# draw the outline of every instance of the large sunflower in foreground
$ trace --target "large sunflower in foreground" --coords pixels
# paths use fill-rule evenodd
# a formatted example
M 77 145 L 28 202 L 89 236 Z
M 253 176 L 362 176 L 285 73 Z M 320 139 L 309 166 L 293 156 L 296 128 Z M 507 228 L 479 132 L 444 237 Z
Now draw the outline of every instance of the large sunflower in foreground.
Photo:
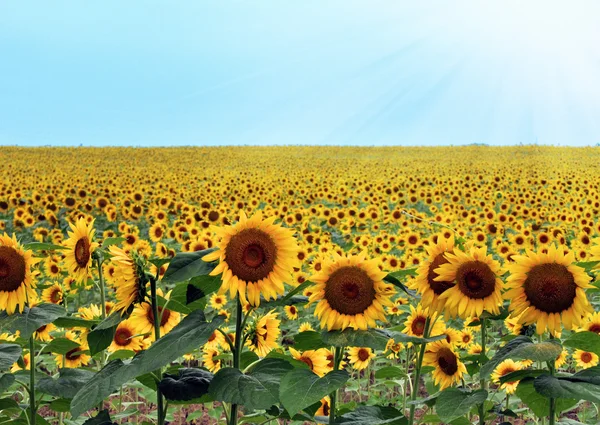
M 108 249 L 111 255 L 111 263 L 114 267 L 113 280 L 116 291 L 117 302 L 113 309 L 119 311 L 123 314 L 134 304 L 141 303 L 144 299 L 146 289 L 145 286 L 145 279 L 142 279 L 141 272 L 134 259 L 127 252 L 113 245 Z
M 454 281 L 440 281 L 435 279 L 439 276 L 435 270 L 443 264 L 449 263 L 448 259 L 444 255 L 454 249 L 454 238 L 447 239 L 440 236 L 438 239 L 437 244 L 426 247 L 428 256 L 428 260 L 421 263 L 417 270 L 417 277 L 411 281 L 410 287 L 418 292 L 421 296 L 421 304 L 425 307 L 431 307 L 432 311 L 440 311 L 444 303 L 439 296 L 456 284 Z
M 444 282 L 456 282 L 456 284 L 441 294 L 439 298 L 444 302 L 444 309 L 448 316 L 465 318 L 469 316 L 481 316 L 484 310 L 494 314 L 499 314 L 499 307 L 502 303 L 501 291 L 502 287 L 502 282 L 498 277 L 500 269 L 500 264 L 492 259 L 491 255 L 486 255 L 486 248 L 477 248 L 473 247 L 466 253 L 456 249 L 451 253 L 446 254 L 449 263 L 442 264 L 435 271 L 440 275 L 433 280 Z
M 65 252 L 65 263 L 70 274 L 75 278 L 77 282 L 85 282 L 89 274 L 89 270 L 92 265 L 92 254 L 99 245 L 95 242 L 92 242 L 95 234 L 95 230 L 93 226 L 94 222 L 93 220 L 88 225 L 84 218 L 79 218 L 75 224 L 69 223 L 71 231 L 68 231 L 69 238 L 63 244 L 68 248 Z
M 298 247 L 293 236 L 293 231 L 274 224 L 276 216 L 263 220 L 261 214 L 257 213 L 248 219 L 242 210 L 238 224 L 214 229 L 220 238 L 219 249 L 204 256 L 203 261 L 214 261 L 218 259 L 220 262 L 210 275 L 217 275 L 222 272 L 222 283 L 219 293 L 223 294 L 228 291 L 232 299 L 238 293 L 242 304 L 250 303 L 255 306 L 259 306 L 261 293 L 267 300 L 276 298 L 285 293 L 284 282 L 290 280 L 293 269 L 297 262 L 296 255 Z
M 318 301 L 314 314 L 320 319 L 322 328 L 331 330 L 351 328 L 365 330 L 369 327 L 376 327 L 376 320 L 387 322 L 384 307 L 394 305 L 390 298 L 390 286 L 382 282 L 387 273 L 381 271 L 377 265 L 377 260 L 367 260 L 365 252 L 355 256 L 344 256 L 334 253 L 335 259 L 324 263 L 321 271 L 309 278 L 315 284 L 312 288 L 313 292 L 308 302 Z
M 571 251 L 566 255 L 564 248 L 553 245 L 548 248 L 548 253 L 536 253 L 528 251 L 526 255 L 518 255 L 513 257 L 514 263 L 508 266 L 510 273 L 506 285 L 508 291 L 504 294 L 505 298 L 511 300 L 509 308 L 513 316 L 519 316 L 519 322 L 528 325 L 536 323 L 536 333 L 541 334 L 548 328 L 553 334 L 561 331 L 561 322 L 569 329 L 581 325 L 581 317 L 594 311 L 585 294 L 585 289 L 592 287 L 589 283 L 590 278 L 581 267 L 574 265 L 574 255 Z
M 31 267 L 41 260 L 32 257 L 32 252 L 24 249 L 16 240 L 15 236 L 9 237 L 6 233 L 0 236 L 0 309 L 5 310 L 9 314 L 13 314 L 15 311 L 22 312 L 28 300 L 32 300 L 36 298 L 34 276 Z
M 427 351 L 424 356 L 423 361 L 423 366 L 431 366 L 435 368 L 433 372 L 433 378 L 436 385 L 442 390 L 454 384 L 459 383 L 464 373 L 466 373 L 466 367 L 460 360 L 458 355 L 447 341 L 443 340 L 431 343 L 427 345 Z

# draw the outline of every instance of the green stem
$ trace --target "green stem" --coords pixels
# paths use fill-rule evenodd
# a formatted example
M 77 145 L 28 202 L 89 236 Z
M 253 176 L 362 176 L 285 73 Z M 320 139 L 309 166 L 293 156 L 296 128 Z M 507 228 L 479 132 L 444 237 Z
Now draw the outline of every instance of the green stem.
M 236 324 L 236 328 L 234 348 L 233 357 L 233 367 L 239 370 L 240 368 L 241 351 L 242 345 L 242 340 L 243 326 L 245 322 L 243 315 L 243 308 L 240 300 L 238 295 L 237 299 Z M 238 421 L 238 404 L 232 404 L 230 414 L 230 425 L 237 425 Z
M 102 269 L 102 260 L 98 257 L 96 260 L 98 273 L 99 275 L 99 282 L 101 302 L 101 316 L 103 320 L 106 318 L 106 305 L 105 288 Z
M 335 423 L 336 407 L 338 391 L 336 390 L 330 394 L 330 406 L 329 425 L 334 425 Z M 334 354 L 334 364 L 333 371 L 337 371 L 341 362 L 343 354 L 343 347 L 335 347 Z
M 150 276 L 151 292 L 151 300 L 153 315 L 154 327 L 154 331 L 155 341 L 158 341 L 160 338 L 160 318 L 157 299 L 157 284 L 156 279 Z M 165 415 L 162 413 L 165 412 L 163 405 L 163 397 L 161 391 L 157 387 L 157 413 L 158 425 L 163 425 Z M 154 372 L 160 382 L 162 378 L 162 369 L 160 368 Z
M 35 344 L 33 334 L 32 334 L 29 340 L 30 364 L 30 384 L 29 386 L 30 400 L 29 399 L 31 415 L 30 421 L 30 425 L 36 425 L 36 412 L 35 389 Z
M 414 382 L 412 388 L 411 397 L 411 401 L 415 401 L 418 395 L 419 389 L 419 385 L 421 374 L 421 369 L 426 347 L 426 343 L 421 344 L 419 353 L 417 358 L 417 362 L 415 372 L 415 377 Z M 413 402 L 410 407 L 409 421 L 409 425 L 413 425 L 414 421 L 415 411 L 416 406 Z M 427 317 L 425 324 L 423 336 L 425 338 L 429 337 L 430 325 L 430 319 L 431 318 Z
M 486 319 L 480 317 L 481 329 L 481 338 L 482 356 L 486 356 Z M 485 403 L 478 406 L 479 416 L 479 425 L 485 425 Z M 487 389 L 486 384 L 485 377 L 480 374 L 480 389 Z
M 549 425 L 553 425 L 555 424 L 556 414 L 556 399 L 554 398 L 550 398 L 549 413 Z M 555 374 L 555 364 L 554 360 L 552 360 L 547 362 L 548 367 L 552 376 L 556 375 Z M 553 335 L 550 332 L 550 339 L 554 339 Z

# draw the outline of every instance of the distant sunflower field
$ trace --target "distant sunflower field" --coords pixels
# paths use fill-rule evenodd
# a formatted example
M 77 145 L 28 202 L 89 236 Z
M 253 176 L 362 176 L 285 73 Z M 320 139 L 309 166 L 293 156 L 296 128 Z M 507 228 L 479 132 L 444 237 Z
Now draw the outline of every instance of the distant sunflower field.
M 600 286 L 596 278 L 600 273 L 600 149 L 526 146 L 493 148 L 484 146 L 414 148 L 288 147 L 140 148 L 1 148 L 0 156 L 0 424 L 110 425 L 115 424 L 342 424 L 346 425 L 481 424 L 600 424 Z

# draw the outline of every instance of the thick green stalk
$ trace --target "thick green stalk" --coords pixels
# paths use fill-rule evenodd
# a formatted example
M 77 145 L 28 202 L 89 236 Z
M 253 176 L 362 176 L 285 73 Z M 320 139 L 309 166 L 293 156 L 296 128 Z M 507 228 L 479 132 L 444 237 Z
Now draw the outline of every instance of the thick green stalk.
M 241 302 L 238 295 L 237 299 L 236 324 L 235 339 L 233 357 L 234 368 L 240 369 L 240 364 L 242 344 L 242 337 L 244 320 L 243 315 L 243 310 Z M 237 425 L 238 421 L 238 404 L 231 404 L 230 421 L 230 425 Z
M 481 339 L 482 355 L 485 356 L 486 354 L 486 323 L 485 319 L 481 318 L 480 320 L 481 326 Z M 485 411 L 484 402 L 478 406 L 479 414 L 479 425 L 485 425 Z M 486 382 L 484 376 L 480 375 L 480 389 L 486 389 Z
M 555 425 L 556 413 L 556 399 L 554 398 L 550 398 L 549 413 L 549 425 Z M 548 361 L 547 364 L 549 369 L 552 376 L 554 376 L 555 372 L 555 362 L 553 361 Z M 550 339 L 554 339 L 553 335 L 550 332 Z
M 419 353 L 417 358 L 417 362 L 415 372 L 415 377 L 414 382 L 412 388 L 411 397 L 411 401 L 415 401 L 418 395 L 420 378 L 421 376 L 421 369 L 426 347 L 426 343 L 421 344 Z M 409 421 L 409 425 L 413 425 L 414 421 L 415 411 L 416 406 L 413 402 L 410 407 Z M 430 318 L 428 317 L 425 323 L 423 337 L 425 338 L 429 337 L 430 325 Z
M 29 390 L 30 400 L 29 400 L 31 416 L 30 421 L 30 425 L 36 425 L 36 414 L 35 389 L 35 346 L 34 337 L 32 333 L 29 341 L 30 363 L 30 386 Z
M 154 333 L 155 339 L 157 342 L 160 338 L 160 325 L 161 319 L 158 306 L 157 295 L 157 284 L 156 279 L 150 276 L 151 292 L 151 301 L 153 314 L 154 328 Z M 158 425 L 163 425 L 165 416 L 164 412 L 163 401 L 163 397 L 161 391 L 157 387 L 157 413 Z M 162 379 L 162 369 L 160 368 L 154 373 L 159 381 Z
M 98 256 L 96 259 L 97 264 L 97 268 L 99 276 L 99 282 L 101 302 L 101 312 L 103 321 L 106 317 L 106 306 L 105 289 L 102 268 L 102 261 Z
M 330 394 L 330 408 L 329 421 L 329 425 L 334 425 L 335 423 L 336 407 L 338 391 L 336 390 Z M 334 365 L 333 370 L 336 371 L 338 370 L 340 365 L 344 350 L 343 347 L 336 347 L 334 351 Z

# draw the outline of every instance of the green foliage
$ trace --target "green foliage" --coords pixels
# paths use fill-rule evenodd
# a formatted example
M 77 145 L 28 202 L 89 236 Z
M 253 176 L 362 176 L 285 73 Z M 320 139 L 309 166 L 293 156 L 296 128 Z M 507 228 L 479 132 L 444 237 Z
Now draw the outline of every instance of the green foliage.
M 188 253 L 189 252 L 181 252 L 176 254 L 171 261 L 167 270 L 162 280 L 165 283 L 175 283 L 182 282 L 201 275 L 207 275 L 214 269 L 215 265 L 202 260 L 203 257 L 215 249 L 209 249 L 200 251 Z
M 445 422 L 449 422 L 465 415 L 470 411 L 473 406 L 480 405 L 486 400 L 488 395 L 487 391 L 482 389 L 471 392 L 462 389 L 454 388 L 448 388 L 438 394 L 436 405 L 436 410 L 439 417 Z
M 20 336 L 24 339 L 29 338 L 37 329 L 54 321 L 65 314 L 65 308 L 54 304 L 41 304 L 32 308 L 24 307 L 23 313 L 15 313 L 9 316 L 4 310 L 0 315 L 0 329 L 8 331 L 12 333 L 20 332 Z
M 4 343 L 0 345 L 0 370 L 5 370 L 11 368 L 14 363 L 18 360 L 21 355 L 22 351 L 20 346 L 16 344 L 8 344 Z
M 585 331 L 581 332 L 574 333 L 566 339 L 563 343 L 566 347 L 574 348 L 594 353 L 600 356 L 600 336 L 596 332 Z

